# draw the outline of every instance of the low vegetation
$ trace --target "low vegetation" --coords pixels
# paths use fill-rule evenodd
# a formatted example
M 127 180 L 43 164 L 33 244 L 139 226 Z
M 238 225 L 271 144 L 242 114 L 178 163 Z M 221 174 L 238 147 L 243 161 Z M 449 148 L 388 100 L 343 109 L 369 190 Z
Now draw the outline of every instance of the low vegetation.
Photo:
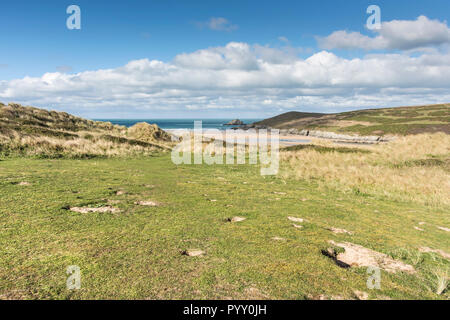
M 281 154 L 281 161 L 284 165 L 281 176 L 285 178 L 290 177 L 316 182 L 321 185 L 338 189 L 344 192 L 349 192 L 389 198 L 396 200 L 414 201 L 428 205 L 450 205 L 450 135 L 441 133 L 423 134 L 403 137 L 389 143 L 372 146 L 363 146 L 348 148 L 337 147 L 328 141 L 317 141 L 314 147 L 306 146 L 292 147 L 284 150 Z
M 371 299 L 449 299 L 450 251 L 449 136 L 443 133 L 421 134 L 402 137 L 390 142 L 372 146 L 351 145 L 343 146 L 327 141 L 313 140 L 307 145 L 289 147 L 281 150 L 280 174 L 275 176 L 261 176 L 259 165 L 174 165 L 169 154 L 152 142 L 156 138 L 160 146 L 171 145 L 166 135 L 152 132 L 152 126 L 140 125 L 131 131 L 121 127 L 101 128 L 110 125 L 84 122 L 70 121 L 72 127 L 40 119 L 47 127 L 35 123 L 22 126 L 28 131 L 11 128 L 21 121 L 4 115 L 2 121 L 3 150 L 12 149 L 0 164 L 0 299 Z M 76 265 L 81 270 L 81 289 L 67 290 L 67 267 Z M 367 286 L 368 267 L 374 264 L 381 269 L 380 287 L 371 289 Z M 60 150 L 38 149 L 37 138 L 51 145 L 75 143 Z M 80 160 L 68 155 L 102 154 L 94 159 Z M 33 131 L 44 129 L 63 135 L 38 134 Z M 52 155 L 49 159 L 28 156 L 33 155 Z

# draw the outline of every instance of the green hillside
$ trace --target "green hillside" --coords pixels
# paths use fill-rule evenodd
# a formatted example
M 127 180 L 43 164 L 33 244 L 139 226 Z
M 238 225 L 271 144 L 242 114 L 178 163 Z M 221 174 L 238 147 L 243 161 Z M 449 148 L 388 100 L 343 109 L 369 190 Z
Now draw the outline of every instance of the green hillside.
M 313 130 L 328 131 L 340 133 L 351 133 L 363 135 L 401 135 L 440 132 L 450 133 L 450 104 L 433 105 L 362 110 L 331 114 L 292 112 L 285 113 L 256 123 L 253 125 L 284 129 Z

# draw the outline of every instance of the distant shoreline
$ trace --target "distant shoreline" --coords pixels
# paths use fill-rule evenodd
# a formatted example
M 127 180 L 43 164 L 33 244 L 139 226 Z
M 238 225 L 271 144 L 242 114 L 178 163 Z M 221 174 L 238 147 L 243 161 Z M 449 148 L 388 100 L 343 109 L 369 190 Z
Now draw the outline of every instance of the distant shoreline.
M 95 121 L 111 122 L 112 124 L 125 126 L 130 127 L 137 123 L 142 122 L 146 122 L 150 124 L 157 124 L 161 129 L 166 130 L 179 130 L 194 129 L 194 121 L 202 121 L 202 125 L 203 129 L 216 129 L 223 130 L 230 129 L 240 126 L 224 125 L 234 119 L 230 118 L 218 118 L 216 119 L 92 119 Z M 250 118 L 244 119 L 243 117 L 242 121 L 246 124 L 251 124 L 258 121 L 260 121 L 263 119 L 255 118 Z

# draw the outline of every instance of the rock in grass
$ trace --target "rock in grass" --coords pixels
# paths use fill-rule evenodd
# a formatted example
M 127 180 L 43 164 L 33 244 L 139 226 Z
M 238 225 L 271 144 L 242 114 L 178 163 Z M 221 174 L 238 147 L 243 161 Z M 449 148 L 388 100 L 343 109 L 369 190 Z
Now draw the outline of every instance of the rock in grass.
M 359 300 L 368 300 L 369 295 L 367 294 L 369 293 L 365 292 L 356 290 L 355 289 L 354 294 L 357 298 Z
M 284 241 L 287 239 L 280 237 L 276 237 L 278 236 L 274 237 L 273 236 L 272 240 L 279 241 Z
M 438 229 L 448 232 L 450 232 L 450 229 L 445 227 L 442 227 L 438 226 Z
M 304 228 L 303 227 L 303 226 L 295 224 L 293 224 L 294 227 L 298 229 Z
M 135 202 L 135 204 L 143 206 L 148 206 L 155 207 L 160 205 L 156 202 L 148 200 L 149 201 L 139 201 Z
M 74 212 L 81 213 L 115 213 L 120 212 L 120 209 L 110 206 L 106 206 L 102 207 L 93 208 L 89 207 L 73 207 L 69 208 L 69 210 Z
M 339 228 L 329 227 L 330 228 L 325 228 L 328 230 L 334 232 L 332 233 L 341 234 L 347 234 L 351 235 L 354 233 L 349 231 L 348 231 L 344 229 Z
M 24 181 L 19 183 L 16 185 L 23 186 L 30 186 L 31 184 L 31 183 Z
M 422 232 L 426 230 L 420 228 L 416 226 L 414 226 L 414 229 L 418 231 L 422 231 Z
M 234 223 L 239 222 L 241 222 L 247 219 L 243 217 L 240 217 L 236 216 L 236 217 L 226 219 L 230 222 Z
M 199 249 L 190 249 L 183 251 L 182 254 L 185 255 L 192 257 L 199 256 L 201 256 L 205 254 L 205 252 Z
M 304 219 L 290 216 L 289 215 L 288 219 L 293 222 L 297 222 L 301 223 L 304 222 Z

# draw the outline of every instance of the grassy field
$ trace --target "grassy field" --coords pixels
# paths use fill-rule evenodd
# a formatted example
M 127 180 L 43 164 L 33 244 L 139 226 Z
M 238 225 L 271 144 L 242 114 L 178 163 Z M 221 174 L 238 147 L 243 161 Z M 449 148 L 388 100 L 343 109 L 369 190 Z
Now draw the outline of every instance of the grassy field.
M 361 110 L 332 114 L 293 112 L 286 113 L 272 118 L 257 122 L 257 124 L 276 128 L 285 129 L 295 128 L 301 130 L 305 129 L 325 131 L 349 134 L 368 135 L 403 135 L 425 133 L 441 132 L 450 133 L 450 104 L 440 104 L 436 105 L 388 108 Z
M 307 178 L 296 175 L 260 176 L 258 166 L 244 165 L 173 165 L 169 154 L 147 157 L 78 160 L 58 159 L 4 158 L 0 164 L 0 299 L 78 299 L 82 298 L 105 299 L 357 299 L 356 291 L 367 292 L 370 299 L 449 299 L 448 284 L 450 262 L 437 253 L 422 253 L 417 248 L 426 247 L 450 252 L 449 233 L 437 227 L 450 227 L 449 207 L 444 203 L 430 205 L 414 199 L 396 199 L 384 194 L 338 189 L 333 184 L 321 183 L 320 177 Z M 416 274 L 381 272 L 381 290 L 369 290 L 366 286 L 368 275 L 365 267 L 342 268 L 321 252 L 330 246 L 328 240 L 351 242 L 386 254 L 415 268 Z M 77 264 L 81 270 L 81 290 L 66 290 L 66 267 Z M 108 204 L 122 210 L 114 213 L 78 213 L 66 210 L 70 207 L 100 207 Z M 320 147 L 315 152 L 338 155 L 360 155 L 349 150 Z M 288 216 L 306 219 L 301 229 L 295 228 Z M 181 254 L 188 249 L 203 250 L 205 255 L 194 257 Z M 135 204 L 143 200 L 154 200 L 160 206 L 148 207 Z M 327 230 L 331 227 L 347 229 L 353 234 L 336 234 Z M 233 223 L 226 220 L 235 216 L 244 217 L 245 221 Z

